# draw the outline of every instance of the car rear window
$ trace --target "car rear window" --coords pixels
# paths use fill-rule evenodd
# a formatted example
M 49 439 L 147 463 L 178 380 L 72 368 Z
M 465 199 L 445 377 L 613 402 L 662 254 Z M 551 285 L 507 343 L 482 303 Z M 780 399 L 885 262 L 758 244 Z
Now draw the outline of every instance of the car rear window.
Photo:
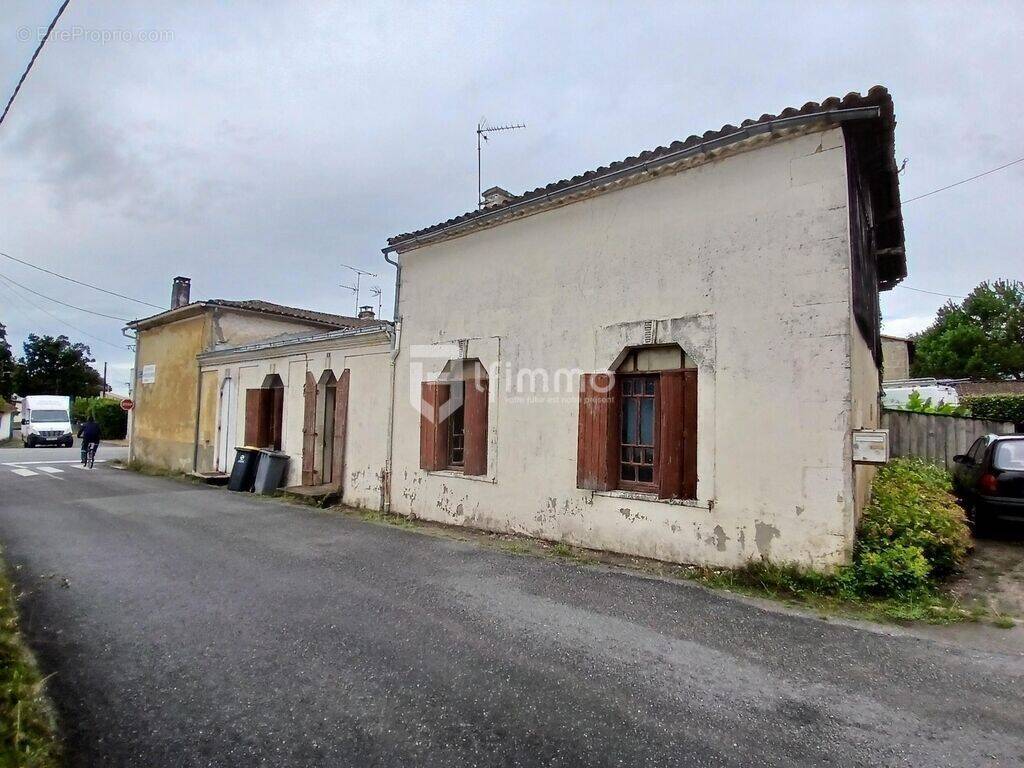
M 997 469 L 1024 471 L 1024 440 L 998 441 L 993 457 L 993 464 Z

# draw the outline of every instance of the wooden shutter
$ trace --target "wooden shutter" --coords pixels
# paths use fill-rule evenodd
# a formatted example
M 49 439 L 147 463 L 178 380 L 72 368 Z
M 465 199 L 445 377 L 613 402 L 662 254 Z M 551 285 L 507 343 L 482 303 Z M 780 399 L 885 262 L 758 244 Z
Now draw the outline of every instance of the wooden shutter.
M 346 368 L 338 379 L 335 390 L 335 403 L 331 477 L 340 490 L 344 488 L 345 453 L 350 382 L 350 369 Z
M 448 402 L 450 395 L 450 387 L 446 382 L 422 382 L 421 389 L 420 452 L 420 468 L 426 470 L 440 470 L 447 467 L 447 450 L 448 426 L 446 421 L 441 422 L 441 406 Z
M 307 371 L 303 389 L 304 399 L 303 428 L 302 461 L 301 477 L 303 486 L 314 485 L 315 451 L 317 433 L 315 428 L 317 400 L 317 383 L 312 373 Z
M 264 447 L 266 443 L 266 424 L 264 416 L 266 395 L 270 391 L 261 389 L 246 389 L 245 412 L 244 445 L 258 447 Z
M 276 450 L 280 450 L 283 444 L 283 423 L 284 395 L 285 391 L 283 387 L 276 387 L 269 390 L 270 394 L 270 413 L 269 417 L 270 429 L 270 433 L 267 444 L 272 446 Z
M 661 372 L 659 384 L 660 430 L 658 448 L 659 498 L 696 499 L 697 470 L 696 459 L 697 370 L 674 370 Z
M 482 378 L 465 381 L 464 394 L 464 475 L 487 475 L 488 425 L 488 380 Z
M 584 489 L 597 490 L 610 490 L 616 487 L 619 441 L 619 424 L 617 402 L 617 389 L 613 387 L 614 377 L 609 373 L 591 373 L 581 375 L 579 410 L 577 470 L 577 486 Z

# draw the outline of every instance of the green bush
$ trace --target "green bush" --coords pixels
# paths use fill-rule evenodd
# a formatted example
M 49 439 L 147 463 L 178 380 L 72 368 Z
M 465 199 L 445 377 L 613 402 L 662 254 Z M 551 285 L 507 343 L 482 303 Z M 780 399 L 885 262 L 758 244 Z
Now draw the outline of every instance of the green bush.
M 881 596 L 914 595 L 926 592 L 930 585 L 931 568 L 920 547 L 898 543 L 892 543 L 887 547 L 876 550 L 861 550 L 853 570 L 853 585 L 857 593 Z
M 127 413 L 121 409 L 119 401 L 101 397 L 94 398 L 79 398 L 74 401 L 72 408 L 72 417 L 79 422 L 84 422 L 91 415 L 99 425 L 102 439 L 122 439 L 126 437 L 127 431 Z
M 872 500 L 862 517 L 859 527 L 854 566 L 858 581 L 864 589 L 873 594 L 896 594 L 907 587 L 921 588 L 930 581 L 937 582 L 947 578 L 959 569 L 970 548 L 970 535 L 963 512 L 952 495 L 949 474 L 940 466 L 915 458 L 898 458 L 880 469 L 872 485 Z
M 1024 423 L 1024 394 L 997 394 L 993 395 L 967 396 L 961 398 L 961 404 L 969 408 L 973 417 L 977 418 L 1020 423 Z
M 957 416 L 970 416 L 970 410 L 965 406 L 940 402 L 937 406 L 933 403 L 931 398 L 924 399 L 918 390 L 913 390 L 908 398 L 907 402 L 897 407 L 900 410 L 929 414 Z

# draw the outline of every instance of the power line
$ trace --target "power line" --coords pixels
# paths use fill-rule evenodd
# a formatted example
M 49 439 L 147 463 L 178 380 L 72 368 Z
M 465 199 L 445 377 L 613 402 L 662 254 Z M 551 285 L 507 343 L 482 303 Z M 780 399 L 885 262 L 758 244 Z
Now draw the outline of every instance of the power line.
M 17 258 L 5 253 L 0 252 L 1 256 L 18 263 L 75 284 L 90 288 L 94 290 L 161 310 L 165 310 L 166 308 L 122 294 L 71 278 L 56 272 Z
M 0 124 L 1 126 L 37 58 L 48 39 L 57 22 L 71 0 L 64 0 L 39 43 L 28 64 L 24 72 L 18 82 L 0 118 Z
M 94 315 L 124 322 L 128 322 L 128 318 L 118 317 L 77 306 L 43 294 L 13 280 L 5 275 L 0 274 L 0 277 L 20 288 L 40 297 L 72 309 Z
M 949 298 L 960 299 L 966 299 L 966 296 L 946 294 L 947 293 L 936 292 L 923 289 L 919 289 L 905 285 L 901 283 L 897 287 L 916 292 Z
M 58 322 L 70 328 L 76 332 L 99 342 L 123 351 L 127 349 L 127 345 L 116 344 L 96 336 L 73 325 L 23 296 L 10 286 L 5 283 L 0 283 L 4 287 L 8 289 L 17 299 L 42 312 Z M 3 278 L 5 281 L 9 278 Z
M 997 167 L 937 189 L 931 191 L 902 201 L 903 205 L 938 193 L 983 177 L 1020 163 L 1024 161 L 1024 157 L 1022 157 Z

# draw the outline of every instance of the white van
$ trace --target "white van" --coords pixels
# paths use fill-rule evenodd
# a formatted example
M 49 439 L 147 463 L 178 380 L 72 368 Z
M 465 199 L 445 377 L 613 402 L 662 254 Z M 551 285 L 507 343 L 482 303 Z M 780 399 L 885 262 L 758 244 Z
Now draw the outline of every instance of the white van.
M 956 389 L 950 386 L 940 384 L 935 378 L 921 378 L 917 379 L 883 381 L 883 392 L 882 403 L 883 407 L 893 409 L 903 409 L 914 392 L 918 393 L 923 400 L 930 399 L 933 406 L 939 406 L 945 404 L 955 406 L 959 405 L 959 398 Z
M 21 405 L 21 435 L 24 446 L 31 448 L 40 445 L 59 445 L 71 448 L 74 441 L 70 416 L 70 398 L 65 396 L 34 395 L 25 397 Z

